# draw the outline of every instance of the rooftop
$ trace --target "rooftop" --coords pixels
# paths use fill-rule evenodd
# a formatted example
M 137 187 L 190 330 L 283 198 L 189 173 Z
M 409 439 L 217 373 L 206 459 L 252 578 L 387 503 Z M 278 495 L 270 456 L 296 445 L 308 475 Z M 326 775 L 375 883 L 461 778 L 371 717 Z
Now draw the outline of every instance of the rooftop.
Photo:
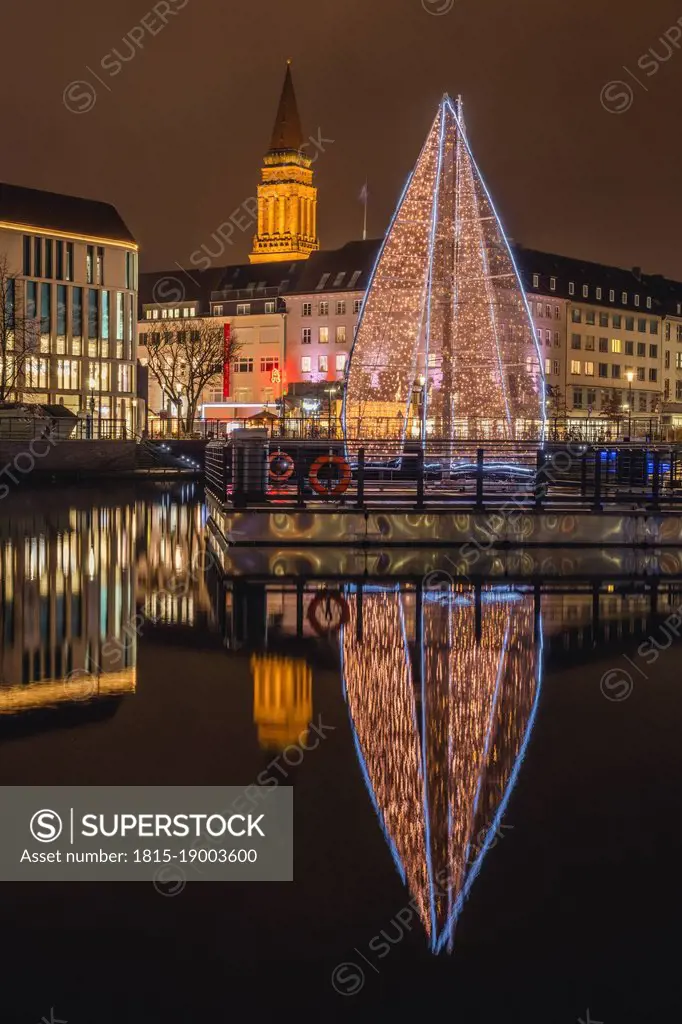
M 60 232 L 135 244 L 135 239 L 114 207 L 104 202 L 8 184 L 0 182 L 0 221 L 43 230 L 47 232 Z

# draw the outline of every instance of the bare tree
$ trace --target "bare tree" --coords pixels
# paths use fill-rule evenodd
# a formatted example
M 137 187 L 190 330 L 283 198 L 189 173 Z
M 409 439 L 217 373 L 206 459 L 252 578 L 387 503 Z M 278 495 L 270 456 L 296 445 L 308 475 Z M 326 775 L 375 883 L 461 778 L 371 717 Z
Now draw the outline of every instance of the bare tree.
M 179 410 L 185 405 L 184 415 L 178 415 L 185 433 L 191 433 L 204 388 L 222 377 L 225 360 L 231 362 L 241 347 L 233 332 L 226 352 L 223 323 L 214 323 L 209 319 L 185 320 L 164 320 L 155 330 L 147 332 L 143 342 L 147 350 L 149 370 L 157 379 L 163 390 L 177 406 Z
M 25 390 L 26 366 L 27 360 L 39 350 L 39 342 L 40 332 L 38 319 L 34 316 L 30 317 L 25 314 L 23 284 L 18 275 L 11 271 L 6 254 L 0 254 L 0 403 L 19 399 Z

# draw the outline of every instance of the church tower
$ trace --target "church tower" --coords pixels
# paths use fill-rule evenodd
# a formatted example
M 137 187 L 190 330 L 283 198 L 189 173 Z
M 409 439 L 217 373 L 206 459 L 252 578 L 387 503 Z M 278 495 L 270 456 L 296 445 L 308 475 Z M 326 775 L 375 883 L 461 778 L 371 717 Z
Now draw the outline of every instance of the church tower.
M 295 94 L 289 60 L 269 150 L 264 159 L 261 183 L 258 187 L 258 228 L 250 258 L 250 263 L 302 260 L 319 248 L 316 223 L 317 205 L 317 189 L 313 184 L 312 159 L 304 154 L 305 146 Z

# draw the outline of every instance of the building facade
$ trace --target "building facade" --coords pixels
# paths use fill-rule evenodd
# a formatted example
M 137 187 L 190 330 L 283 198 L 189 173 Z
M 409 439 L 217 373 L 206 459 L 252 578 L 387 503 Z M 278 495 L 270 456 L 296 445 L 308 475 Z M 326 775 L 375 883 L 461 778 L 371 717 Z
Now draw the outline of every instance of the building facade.
M 137 429 L 136 345 L 138 245 L 115 209 L 108 204 L 0 183 L 0 257 L 5 257 L 12 300 L 26 323 L 35 323 L 35 339 L 30 353 L 22 352 L 14 398 L 32 403 L 59 404 L 96 422 L 124 426 L 132 433 Z M 9 351 L 0 354 L 9 361 L 20 356 Z

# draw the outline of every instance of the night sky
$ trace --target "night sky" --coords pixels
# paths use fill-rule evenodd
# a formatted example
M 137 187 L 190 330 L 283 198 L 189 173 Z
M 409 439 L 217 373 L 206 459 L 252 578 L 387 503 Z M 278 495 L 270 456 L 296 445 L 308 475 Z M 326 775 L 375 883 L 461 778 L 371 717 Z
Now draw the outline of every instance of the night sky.
M 0 180 L 114 202 L 142 247 L 142 269 L 153 270 L 184 263 L 245 200 L 254 195 L 263 153 L 268 145 L 287 58 L 291 60 L 305 133 L 328 140 L 316 163 L 321 244 L 330 249 L 362 234 L 362 209 L 358 196 L 366 175 L 370 184 L 370 236 L 382 234 L 432 121 L 442 92 L 463 93 L 469 140 L 510 235 L 527 246 L 682 277 L 679 125 L 682 112 L 682 7 L 671 0 L 622 5 L 596 0 L 563 3 L 535 0 L 297 0 L 168 0 L 165 27 L 146 0 L 119 0 L 114 4 L 28 0 L 3 9 Z M 254 230 L 248 228 L 218 263 L 245 260 Z

